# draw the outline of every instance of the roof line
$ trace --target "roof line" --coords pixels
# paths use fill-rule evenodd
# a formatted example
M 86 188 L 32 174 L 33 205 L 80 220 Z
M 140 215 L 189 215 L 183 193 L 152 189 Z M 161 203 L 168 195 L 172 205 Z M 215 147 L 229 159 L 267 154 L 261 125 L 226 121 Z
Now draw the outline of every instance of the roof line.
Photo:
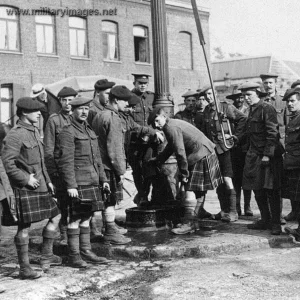
M 267 55 L 253 56 L 241 57 L 228 59 L 222 60 L 212 61 L 212 64 L 215 64 L 225 62 L 235 61 L 242 60 L 247 60 L 257 58 L 263 58 L 268 57 L 272 58 L 274 56 L 271 54 Z

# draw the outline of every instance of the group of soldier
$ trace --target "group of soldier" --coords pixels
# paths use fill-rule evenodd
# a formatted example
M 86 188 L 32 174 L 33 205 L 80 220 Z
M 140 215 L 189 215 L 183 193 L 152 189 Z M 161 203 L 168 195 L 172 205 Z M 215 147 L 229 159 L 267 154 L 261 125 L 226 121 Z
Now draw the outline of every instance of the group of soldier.
M 147 90 L 150 76 L 146 74 L 134 74 L 134 88 L 131 92 L 127 87 L 118 85 L 105 79 L 98 80 L 95 84 L 95 91 L 93 99 L 81 96 L 71 87 L 63 87 L 57 95 L 61 105 L 61 111 L 51 115 L 45 123 L 43 143 L 36 126 L 47 104 L 47 92 L 41 84 L 34 85 L 30 97 L 22 97 L 16 102 L 18 120 L 17 125 L 9 131 L 3 142 L 2 159 L 4 168 L 14 193 L 18 229 L 14 240 L 20 266 L 20 279 L 36 279 L 42 275 L 32 269 L 29 262 L 28 249 L 29 240 L 28 233 L 31 223 L 49 219 L 43 230 L 43 240 L 40 263 L 43 270 L 62 263 L 61 258 L 53 254 L 53 242 L 58 239 L 67 244 L 69 249 L 68 264 L 76 268 L 86 268 L 89 264 L 105 264 L 110 261 L 93 253 L 91 246 L 91 237 L 98 237 L 105 242 L 122 245 L 130 242 L 126 229 L 117 225 L 115 221 L 115 207 L 123 198 L 123 186 L 127 164 L 131 166 L 137 193 L 134 201 L 141 209 L 159 205 L 169 200 L 180 202 L 184 209 L 183 221 L 171 230 L 176 234 L 186 234 L 196 230 L 195 219 L 211 218 L 228 222 L 235 222 L 241 214 L 241 189 L 244 195 L 244 215 L 254 216 L 250 206 L 251 191 L 253 191 L 262 218 L 247 227 L 256 230 L 271 230 L 271 234 L 281 235 L 281 225 L 284 221 L 281 215 L 283 196 L 291 200 L 292 210 L 285 220 L 299 220 L 299 229 L 285 227 L 285 231 L 300 241 L 300 221 L 298 189 L 300 178 L 300 122 L 300 88 L 297 81 L 281 98 L 276 89 L 277 74 L 261 74 L 265 92 L 261 91 L 259 82 L 245 82 L 239 86 L 239 90 L 227 97 L 230 101 L 219 101 L 213 87 L 206 86 L 199 90 L 186 92 L 183 96 L 186 107 L 171 119 L 162 105 L 153 107 L 155 94 Z M 220 205 L 220 213 L 213 215 L 204 209 L 206 191 L 216 189 Z M 179 201 L 180 190 L 184 192 L 184 197 Z

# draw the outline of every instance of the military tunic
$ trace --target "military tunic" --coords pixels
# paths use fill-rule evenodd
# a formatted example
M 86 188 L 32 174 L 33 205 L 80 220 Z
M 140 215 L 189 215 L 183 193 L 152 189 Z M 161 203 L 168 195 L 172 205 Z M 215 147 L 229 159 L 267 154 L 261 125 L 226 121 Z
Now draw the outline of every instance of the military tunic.
M 174 119 L 179 119 L 187 122 L 195 126 L 196 126 L 195 121 L 196 114 L 195 111 L 190 111 L 185 109 L 185 110 L 178 112 L 175 114 Z
M 87 120 L 88 124 L 92 127 L 92 124 L 93 120 L 97 114 L 103 112 L 105 108 L 99 101 L 98 99 L 93 99 L 89 112 Z

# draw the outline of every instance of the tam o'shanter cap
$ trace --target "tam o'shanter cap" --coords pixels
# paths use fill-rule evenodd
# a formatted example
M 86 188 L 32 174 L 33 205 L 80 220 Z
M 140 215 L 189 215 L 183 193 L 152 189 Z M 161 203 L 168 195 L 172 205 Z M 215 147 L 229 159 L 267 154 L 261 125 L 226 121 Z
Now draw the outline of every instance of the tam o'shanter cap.
M 241 91 L 240 90 L 236 90 L 230 95 L 226 96 L 227 99 L 235 100 L 236 99 L 243 95 Z
M 129 100 L 132 96 L 132 92 L 125 86 L 117 85 L 119 86 L 115 86 L 110 90 L 110 94 L 116 98 L 118 100 L 120 100 L 129 101 Z
M 134 106 L 138 104 L 138 102 L 139 104 L 141 100 L 140 99 L 136 94 L 132 93 L 131 92 L 131 96 L 129 100 L 128 101 L 129 106 Z
M 149 77 L 151 77 L 151 75 L 147 74 L 142 74 L 132 73 L 132 74 L 134 77 L 135 81 L 138 81 L 144 83 L 148 83 L 149 81 Z
M 16 104 L 17 107 L 20 108 L 28 110 L 37 111 L 43 108 L 44 106 L 41 102 L 30 97 L 23 97 L 19 99 L 18 100 Z
M 239 86 L 239 89 L 243 92 L 249 90 L 254 90 L 259 91 L 257 92 L 261 95 L 259 96 L 267 96 L 267 93 L 261 91 L 260 88 L 261 87 L 259 83 L 255 82 L 250 82 L 248 81 L 244 83 Z
M 89 104 L 92 100 L 92 99 L 78 95 L 80 96 L 75 97 L 70 103 L 71 106 L 81 106 Z
M 300 85 L 300 79 L 298 79 L 298 80 L 292 83 L 291 88 L 294 88 L 298 85 Z
M 73 88 L 69 87 L 63 87 L 59 92 L 57 96 L 60 98 L 62 98 L 72 96 L 76 96 L 78 94 Z
M 183 98 L 187 98 L 193 96 L 198 96 L 199 93 L 196 91 L 189 90 L 182 95 Z
M 201 89 L 196 91 L 200 92 L 199 93 L 199 94 L 203 94 L 210 89 L 212 89 L 211 85 L 206 85 Z
M 162 107 L 164 106 L 156 106 L 149 115 L 148 119 L 147 121 L 148 125 L 152 125 L 156 117 L 159 110 L 164 108 Z
M 294 87 L 296 88 L 292 88 L 287 90 L 286 91 L 282 99 L 282 101 L 287 101 L 289 97 L 290 97 L 295 94 L 300 94 L 300 87 Z
M 35 98 L 39 96 L 40 94 L 45 93 L 46 93 L 46 91 L 44 85 L 40 83 L 38 83 L 34 85 L 33 84 L 30 95 L 31 98 Z
M 101 79 L 96 82 L 94 86 L 95 90 L 105 90 L 111 88 L 115 85 L 115 82 L 111 82 L 106 79 Z
M 278 78 L 278 75 L 274 73 L 263 73 L 265 74 L 260 74 L 260 78 L 263 80 L 267 79 L 268 78 Z

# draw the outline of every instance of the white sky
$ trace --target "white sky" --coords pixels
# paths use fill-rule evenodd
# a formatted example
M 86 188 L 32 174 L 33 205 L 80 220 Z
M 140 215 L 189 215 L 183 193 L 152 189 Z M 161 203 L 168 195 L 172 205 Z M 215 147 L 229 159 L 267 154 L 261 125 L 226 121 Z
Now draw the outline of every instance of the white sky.
M 232 53 L 238 52 L 244 54 L 252 56 L 270 54 L 274 55 L 281 59 L 288 60 L 300 61 L 300 0 L 209 0 L 208 5 L 210 8 L 210 35 L 211 49 L 217 46 L 221 46 L 224 51 Z

